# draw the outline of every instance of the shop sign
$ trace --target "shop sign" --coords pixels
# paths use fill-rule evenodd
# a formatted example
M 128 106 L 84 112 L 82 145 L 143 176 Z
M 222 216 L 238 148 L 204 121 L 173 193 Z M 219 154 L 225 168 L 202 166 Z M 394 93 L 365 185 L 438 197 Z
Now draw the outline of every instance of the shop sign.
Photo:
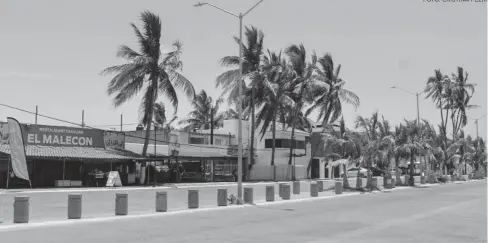
M 105 148 L 105 143 L 103 137 L 103 132 L 102 130 L 67 127 L 56 126 L 34 125 L 29 125 L 23 124 L 22 127 L 23 135 L 25 144 L 32 145 L 63 147 L 90 147 Z
M 126 148 L 125 147 L 125 137 L 124 133 L 120 132 L 110 131 L 106 131 L 105 130 L 104 135 L 105 148 L 122 149 Z

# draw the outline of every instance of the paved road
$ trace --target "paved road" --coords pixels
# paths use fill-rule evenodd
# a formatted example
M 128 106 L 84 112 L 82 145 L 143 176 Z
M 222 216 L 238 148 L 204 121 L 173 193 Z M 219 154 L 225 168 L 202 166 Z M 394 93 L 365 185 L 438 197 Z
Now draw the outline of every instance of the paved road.
M 88 218 L 105 217 L 114 215 L 115 209 L 115 193 L 128 193 L 129 199 L 129 214 L 146 214 L 155 212 L 155 205 L 156 191 L 166 191 L 168 194 L 168 211 L 174 211 L 183 210 L 188 208 L 188 189 L 199 189 L 199 198 L 200 207 L 215 207 L 217 204 L 217 188 L 228 188 L 228 195 L 232 194 L 236 196 L 237 192 L 236 185 L 228 184 L 222 185 L 201 185 L 197 187 L 171 188 L 143 188 L 126 190 L 109 191 L 105 190 L 101 191 L 90 191 L 78 192 L 75 194 L 82 194 L 83 200 L 83 218 Z M 67 205 L 68 195 L 74 192 L 59 191 L 47 192 L 36 192 L 35 189 L 32 193 L 24 192 L 16 193 L 12 191 L 0 194 L 0 218 L 3 218 L 4 224 L 11 224 L 13 220 L 13 204 L 15 196 L 29 196 L 31 208 L 30 214 L 31 222 L 37 222 L 59 220 L 63 220 L 67 218 Z M 265 201 L 265 189 L 267 185 L 275 185 L 275 192 L 278 194 L 278 183 L 263 183 L 245 184 L 245 187 L 254 187 L 254 202 Z M 301 184 L 301 195 L 292 195 L 292 198 L 300 198 L 309 197 L 310 186 L 309 182 L 303 181 Z M 326 182 L 326 188 L 333 186 L 333 181 Z M 331 191 L 320 193 L 321 196 L 331 194 Z M 278 195 L 274 197 L 279 200 Z
M 0 231 L 0 237 L 3 241 L 11 243 L 24 242 L 77 243 L 96 242 L 114 243 L 157 242 L 195 242 L 204 243 L 233 242 L 303 242 L 307 243 L 324 242 L 330 243 L 341 242 L 353 243 L 358 242 L 370 243 L 413 242 L 436 242 L 451 243 L 486 242 L 487 228 L 487 191 L 486 180 L 460 184 L 452 184 L 421 188 L 399 190 L 386 193 L 366 194 L 303 202 L 239 208 L 226 208 L 217 211 L 197 212 L 183 214 L 115 220 L 110 222 L 84 223 L 61 226 L 50 226 L 12 231 Z

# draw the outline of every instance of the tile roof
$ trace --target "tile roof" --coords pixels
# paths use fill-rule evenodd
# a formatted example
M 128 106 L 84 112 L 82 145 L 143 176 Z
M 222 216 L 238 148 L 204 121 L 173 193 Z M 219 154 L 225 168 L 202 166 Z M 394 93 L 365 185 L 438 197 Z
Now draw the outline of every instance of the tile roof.
M 83 147 L 54 147 L 48 146 L 26 145 L 26 153 L 27 157 L 50 158 L 60 158 L 83 159 L 105 159 L 109 160 L 111 159 L 124 160 L 131 159 L 138 156 L 126 151 L 120 151 L 112 149 L 93 148 Z M 0 153 L 10 154 L 10 144 L 0 144 Z

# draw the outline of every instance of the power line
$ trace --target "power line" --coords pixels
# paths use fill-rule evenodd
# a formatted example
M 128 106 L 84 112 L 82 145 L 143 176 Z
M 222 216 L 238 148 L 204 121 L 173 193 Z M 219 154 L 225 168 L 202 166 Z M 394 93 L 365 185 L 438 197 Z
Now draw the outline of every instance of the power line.
M 125 137 L 137 138 L 142 139 L 147 139 L 144 137 L 136 136 L 127 134 L 123 132 L 117 131 L 108 130 L 97 128 L 90 126 L 83 126 L 80 124 L 68 121 L 53 117 L 29 111 L 23 109 L 0 103 L 0 106 L 2 106 L 20 111 L 31 114 L 50 119 L 60 122 L 91 129 L 104 131 L 102 132 L 119 133 L 124 134 Z M 193 147 L 204 148 L 208 148 L 210 147 L 193 144 L 177 143 L 180 144 L 185 145 Z M 149 141 L 161 142 L 162 143 L 170 144 L 171 142 L 156 139 L 152 138 L 149 138 Z M 248 143 L 243 143 L 243 145 L 247 144 Z M 260 150 L 255 149 L 258 151 Z M 264 148 L 263 151 L 265 150 Z

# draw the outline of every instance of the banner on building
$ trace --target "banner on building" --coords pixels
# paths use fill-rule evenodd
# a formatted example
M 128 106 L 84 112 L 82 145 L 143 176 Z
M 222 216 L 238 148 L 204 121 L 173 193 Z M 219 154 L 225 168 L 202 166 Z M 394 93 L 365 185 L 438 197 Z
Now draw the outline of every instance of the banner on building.
M 9 117 L 7 118 L 9 133 L 9 141 L 11 152 L 10 150 L 11 162 L 12 168 L 15 175 L 19 178 L 29 181 L 29 177 L 27 165 L 25 149 L 21 127 L 18 121 L 13 118 Z
M 23 137 L 26 144 L 32 145 L 74 147 L 88 147 L 105 148 L 105 144 L 104 135 L 102 130 L 70 127 L 55 126 L 35 125 L 23 125 Z
M 123 132 L 111 131 L 106 131 L 105 130 L 104 135 L 105 148 L 120 149 L 124 149 L 125 147 L 125 135 Z

